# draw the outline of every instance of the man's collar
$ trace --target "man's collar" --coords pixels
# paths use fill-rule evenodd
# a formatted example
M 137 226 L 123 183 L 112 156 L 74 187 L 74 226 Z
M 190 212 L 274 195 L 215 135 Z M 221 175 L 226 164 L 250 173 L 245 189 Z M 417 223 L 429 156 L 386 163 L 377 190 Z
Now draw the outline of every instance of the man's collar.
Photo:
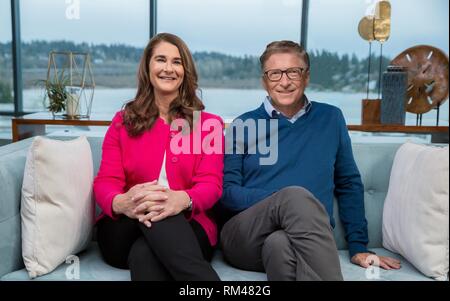
M 274 108 L 271 97 L 270 96 L 266 96 L 263 103 L 266 111 L 271 118 L 276 118 L 282 113 Z M 297 112 L 296 112 L 292 118 L 287 118 L 290 119 L 298 119 L 298 116 L 302 114 L 304 112 L 309 112 L 310 108 L 312 104 L 310 100 L 308 99 L 306 95 L 303 95 L 303 98 L 304 104 L 301 109 Z

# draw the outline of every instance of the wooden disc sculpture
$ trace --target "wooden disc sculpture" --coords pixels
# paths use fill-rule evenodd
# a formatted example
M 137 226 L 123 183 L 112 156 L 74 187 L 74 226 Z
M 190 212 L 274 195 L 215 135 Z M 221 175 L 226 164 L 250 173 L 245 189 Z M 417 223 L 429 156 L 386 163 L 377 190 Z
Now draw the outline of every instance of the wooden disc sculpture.
M 391 21 L 391 6 L 389 1 L 379 1 L 376 5 L 375 15 L 374 22 L 374 38 L 381 43 L 385 42 L 389 39 L 390 35 Z
M 367 100 L 369 97 L 370 70 L 371 64 L 371 43 L 375 40 L 380 42 L 379 78 L 378 95 L 378 99 L 380 99 L 381 89 L 381 78 L 382 56 L 383 43 L 387 41 L 390 37 L 391 19 L 391 7 L 390 2 L 386 0 L 382 0 L 377 2 L 375 6 L 374 15 L 370 15 L 363 17 L 360 21 L 358 25 L 358 32 L 361 37 L 365 40 L 369 42 L 369 57 L 368 55 L 369 63 L 368 69 L 367 92 Z
M 374 33 L 374 16 L 364 16 L 360 21 L 358 25 L 358 32 L 361 37 L 362 38 L 367 41 L 371 42 L 375 40 Z
M 371 63 L 371 52 L 372 46 L 371 48 L 372 41 L 376 40 L 375 39 L 374 34 L 374 16 L 364 16 L 360 21 L 358 25 L 358 32 L 362 39 L 363 39 L 369 42 L 368 69 L 367 85 L 366 86 L 367 94 L 366 99 L 369 99 L 369 85 L 370 81 Z
M 444 103 L 448 97 L 449 93 L 449 58 L 444 52 L 437 48 L 425 45 L 420 45 L 414 47 L 408 48 L 391 61 L 390 65 L 406 67 L 408 74 L 408 81 L 407 96 L 405 100 L 406 104 L 406 111 L 411 113 L 420 114 L 426 113 L 432 109 L 437 107 Z
M 387 41 L 390 37 L 391 19 L 391 6 L 389 1 L 380 1 L 376 4 L 375 13 L 376 11 L 374 22 L 374 36 L 376 40 L 380 42 L 380 53 L 379 66 L 378 95 L 378 99 L 380 99 L 381 93 L 381 81 L 382 69 L 383 47 L 383 43 Z

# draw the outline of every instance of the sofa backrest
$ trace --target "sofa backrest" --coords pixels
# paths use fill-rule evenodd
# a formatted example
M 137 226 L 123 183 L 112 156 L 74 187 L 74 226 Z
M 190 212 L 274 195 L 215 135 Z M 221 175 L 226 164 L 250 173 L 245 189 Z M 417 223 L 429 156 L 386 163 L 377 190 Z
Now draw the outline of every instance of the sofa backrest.
M 354 143 L 352 146 L 355 160 L 361 175 L 362 181 L 364 185 L 364 193 L 365 213 L 368 224 L 369 244 L 369 248 L 378 248 L 382 247 L 382 218 L 384 201 L 386 196 L 389 185 L 389 181 L 392 164 L 397 150 L 401 145 L 396 143 Z M 347 249 L 344 231 L 339 216 L 338 204 L 335 199 L 333 212 L 336 222 L 336 226 L 334 230 L 335 238 L 338 249 Z
M 20 198 L 23 175 L 27 152 L 33 137 L 19 142 L 0 147 L 0 265 L 0 276 L 23 267 L 21 252 Z M 391 167 L 395 153 L 400 144 L 353 144 L 354 156 L 362 176 L 365 192 L 365 207 L 369 233 L 369 247 L 381 247 L 381 228 L 383 205 L 388 187 Z M 101 159 L 102 137 L 87 137 L 92 149 L 94 164 L 94 173 L 97 173 Z M 335 236 L 336 242 L 339 249 L 346 249 L 346 245 L 344 233 L 338 214 L 338 205 L 335 200 L 334 216 L 336 221 Z M 51 138 L 64 140 L 73 139 L 70 137 L 53 137 Z

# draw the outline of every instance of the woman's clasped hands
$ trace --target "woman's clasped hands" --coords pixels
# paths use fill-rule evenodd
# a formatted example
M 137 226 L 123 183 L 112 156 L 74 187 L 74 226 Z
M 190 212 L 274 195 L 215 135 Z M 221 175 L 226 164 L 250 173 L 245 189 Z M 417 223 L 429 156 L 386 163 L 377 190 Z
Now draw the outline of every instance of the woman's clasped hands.
M 130 218 L 137 219 L 148 227 L 151 227 L 151 223 L 163 220 L 164 218 L 178 214 L 189 206 L 190 198 L 188 194 L 184 191 L 175 191 L 165 186 L 159 185 L 157 181 L 155 180 L 150 182 L 135 185 L 124 194 L 120 194 L 115 197 L 113 201 L 113 210 L 115 214 L 124 214 Z

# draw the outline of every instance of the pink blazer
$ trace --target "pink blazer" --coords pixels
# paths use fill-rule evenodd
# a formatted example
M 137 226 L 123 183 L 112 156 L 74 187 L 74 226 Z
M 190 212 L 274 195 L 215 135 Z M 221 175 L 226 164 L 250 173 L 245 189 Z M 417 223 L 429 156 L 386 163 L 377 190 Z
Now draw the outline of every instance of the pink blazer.
M 221 118 L 215 115 L 204 112 L 201 113 L 201 120 L 189 135 L 184 135 L 179 131 L 173 129 L 159 117 L 152 128 L 140 136 L 132 138 L 128 134 L 125 127 L 122 123 L 122 112 L 117 112 L 108 129 L 103 142 L 101 164 L 97 175 L 94 181 L 94 193 L 96 201 L 103 211 L 101 218 L 106 214 L 114 219 L 112 211 L 112 200 L 117 195 L 125 192 L 134 185 L 154 180 L 159 178 L 164 152 L 166 152 L 166 170 L 168 182 L 171 189 L 186 191 L 192 200 L 192 211 L 184 213 L 187 219 L 195 219 L 204 229 L 212 246 L 217 244 L 217 227 L 210 215 L 210 210 L 221 196 L 223 181 L 223 159 L 224 147 L 223 122 Z M 181 147 L 176 146 L 185 146 L 184 151 L 180 154 Z M 219 126 L 212 127 L 211 123 Z

